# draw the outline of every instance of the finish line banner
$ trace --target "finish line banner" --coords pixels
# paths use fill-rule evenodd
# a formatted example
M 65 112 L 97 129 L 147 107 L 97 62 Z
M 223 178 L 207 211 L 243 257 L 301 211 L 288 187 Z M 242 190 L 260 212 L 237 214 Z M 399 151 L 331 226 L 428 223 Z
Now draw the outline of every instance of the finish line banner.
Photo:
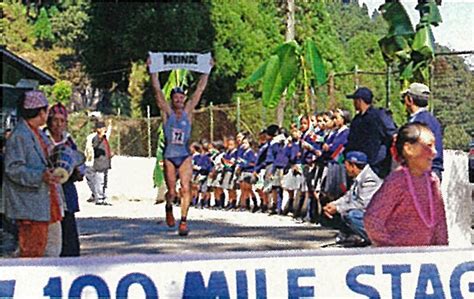
M 160 298 L 217 298 L 296 298 L 300 297 L 335 298 L 474 298 L 474 249 L 427 248 L 392 249 L 371 248 L 367 249 L 341 250 L 254 252 L 221 254 L 188 256 L 152 255 L 83 258 L 25 259 L 0 259 L 0 298 Z
M 168 71 L 176 69 L 185 69 L 201 73 L 209 74 L 212 68 L 211 59 L 211 53 L 209 52 L 204 54 L 196 53 L 185 53 L 163 52 L 154 53 L 149 51 L 149 55 L 151 59 L 150 69 L 150 73 L 154 73 L 159 72 Z

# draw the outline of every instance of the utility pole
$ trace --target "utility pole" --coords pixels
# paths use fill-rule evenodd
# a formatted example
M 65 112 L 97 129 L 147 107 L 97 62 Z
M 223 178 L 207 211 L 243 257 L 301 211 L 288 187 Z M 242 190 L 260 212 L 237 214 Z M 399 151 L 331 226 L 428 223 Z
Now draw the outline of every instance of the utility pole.
M 285 41 L 287 42 L 291 41 L 295 39 L 295 0 L 286 0 L 286 7 L 287 11 L 286 20 L 286 26 L 287 28 L 285 36 Z M 284 112 L 286 105 L 286 97 L 287 93 L 285 89 L 283 97 L 280 101 L 277 110 L 277 124 L 281 127 L 283 124 L 284 116 Z

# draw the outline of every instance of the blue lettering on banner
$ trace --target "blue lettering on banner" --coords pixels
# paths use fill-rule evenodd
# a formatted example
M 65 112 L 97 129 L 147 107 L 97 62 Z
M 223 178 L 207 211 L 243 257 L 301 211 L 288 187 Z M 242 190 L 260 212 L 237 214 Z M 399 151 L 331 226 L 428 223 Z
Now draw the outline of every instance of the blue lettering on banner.
M 225 275 L 223 271 L 212 271 L 209 280 L 208 286 L 206 289 L 204 282 L 201 272 L 197 271 L 198 272 L 187 272 L 185 278 L 185 282 L 183 294 L 183 298 L 201 298 L 205 297 L 208 298 L 230 298 L 228 284 Z
M 0 280 L 0 298 L 9 298 L 14 297 L 15 289 L 16 280 Z
M 314 287 L 303 287 L 299 286 L 298 281 L 299 277 L 315 277 L 315 269 L 288 269 L 287 273 L 288 293 L 288 298 L 312 297 L 314 297 Z
M 158 298 L 158 291 L 155 286 L 152 280 L 147 276 L 143 274 L 139 273 L 131 273 L 122 278 L 119 282 L 116 292 L 116 298 L 128 298 L 128 291 L 129 287 L 133 284 L 140 284 L 145 291 L 145 295 L 147 299 L 153 299 Z
M 52 277 L 48 280 L 48 284 L 43 288 L 43 296 L 48 296 L 51 298 L 62 298 L 62 286 L 61 277 Z
M 461 278 L 465 273 L 470 272 L 474 272 L 474 261 L 469 261 L 471 262 L 466 262 L 459 265 L 454 269 L 451 275 L 450 282 L 450 287 L 451 297 L 454 298 L 462 298 L 461 285 Z M 468 292 L 473 293 L 474 293 L 474 282 L 469 282 L 468 285 Z
M 401 274 L 406 273 L 410 273 L 411 269 L 410 265 L 404 264 L 406 265 L 383 265 L 382 268 L 384 274 L 390 274 L 392 279 L 391 284 L 392 298 L 402 298 L 401 285 Z
M 346 276 L 346 283 L 349 288 L 353 291 L 359 294 L 364 295 L 372 299 L 380 299 L 380 295 L 376 289 L 371 286 L 366 285 L 362 284 L 357 281 L 357 276 L 365 274 L 375 275 L 374 266 L 364 265 L 362 266 L 358 266 L 351 268 L 348 272 Z
M 84 275 L 79 277 L 74 280 L 69 291 L 69 298 L 81 298 L 81 293 L 85 287 L 90 286 L 96 289 L 99 298 L 110 298 L 110 292 L 108 287 L 105 281 L 101 277 L 94 275 Z
M 238 270 L 240 271 L 236 271 L 236 276 L 237 294 L 237 298 L 240 299 L 247 299 L 248 297 L 248 287 L 247 276 L 246 271 L 242 270 Z
M 418 282 L 415 295 L 415 298 L 445 298 L 442 284 L 440 278 L 439 272 L 435 264 L 422 264 L 420 268 L 420 274 L 419 272 Z M 433 294 L 428 294 L 427 292 L 428 282 L 432 282 L 431 283 L 433 290 Z
M 256 298 L 259 299 L 267 298 L 267 288 L 266 275 L 266 271 L 263 269 L 259 269 L 255 271 L 256 281 Z

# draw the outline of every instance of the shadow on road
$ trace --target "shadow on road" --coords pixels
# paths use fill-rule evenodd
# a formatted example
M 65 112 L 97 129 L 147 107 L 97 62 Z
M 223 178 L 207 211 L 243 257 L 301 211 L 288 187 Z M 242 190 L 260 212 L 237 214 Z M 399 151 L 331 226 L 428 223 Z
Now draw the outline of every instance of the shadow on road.
M 81 255 L 109 255 L 173 253 L 179 252 L 196 253 L 209 253 L 252 250 L 257 251 L 307 249 L 320 248 L 322 244 L 334 241 L 335 231 L 310 225 L 306 225 L 287 227 L 261 227 L 241 226 L 224 223 L 217 223 L 209 221 L 195 220 L 189 222 L 190 234 L 186 237 L 177 236 L 177 228 L 169 228 L 162 222 L 158 223 L 153 219 L 94 218 L 77 218 L 81 239 Z

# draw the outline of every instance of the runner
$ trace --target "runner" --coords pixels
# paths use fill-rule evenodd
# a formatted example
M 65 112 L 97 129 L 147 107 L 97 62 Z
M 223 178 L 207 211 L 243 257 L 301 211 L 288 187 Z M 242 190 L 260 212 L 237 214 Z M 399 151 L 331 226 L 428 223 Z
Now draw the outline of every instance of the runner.
M 167 103 L 158 79 L 158 73 L 150 73 L 151 80 L 157 105 L 160 109 L 163 120 L 165 141 L 164 161 L 165 179 L 168 190 L 166 197 L 166 222 L 169 227 L 175 226 L 175 221 L 172 210 L 172 202 L 176 195 L 175 188 L 178 175 L 181 183 L 182 196 L 181 203 L 181 219 L 178 231 L 179 235 L 184 236 L 188 235 L 187 217 L 191 196 L 192 159 L 188 144 L 191 136 L 192 115 L 193 111 L 198 104 L 207 84 L 209 75 L 205 73 L 201 75 L 196 89 L 188 101 L 183 89 L 180 87 L 175 87 L 171 92 L 171 104 Z M 148 59 L 147 64 L 150 68 L 151 59 Z M 212 59 L 210 63 L 212 67 L 214 63 Z

